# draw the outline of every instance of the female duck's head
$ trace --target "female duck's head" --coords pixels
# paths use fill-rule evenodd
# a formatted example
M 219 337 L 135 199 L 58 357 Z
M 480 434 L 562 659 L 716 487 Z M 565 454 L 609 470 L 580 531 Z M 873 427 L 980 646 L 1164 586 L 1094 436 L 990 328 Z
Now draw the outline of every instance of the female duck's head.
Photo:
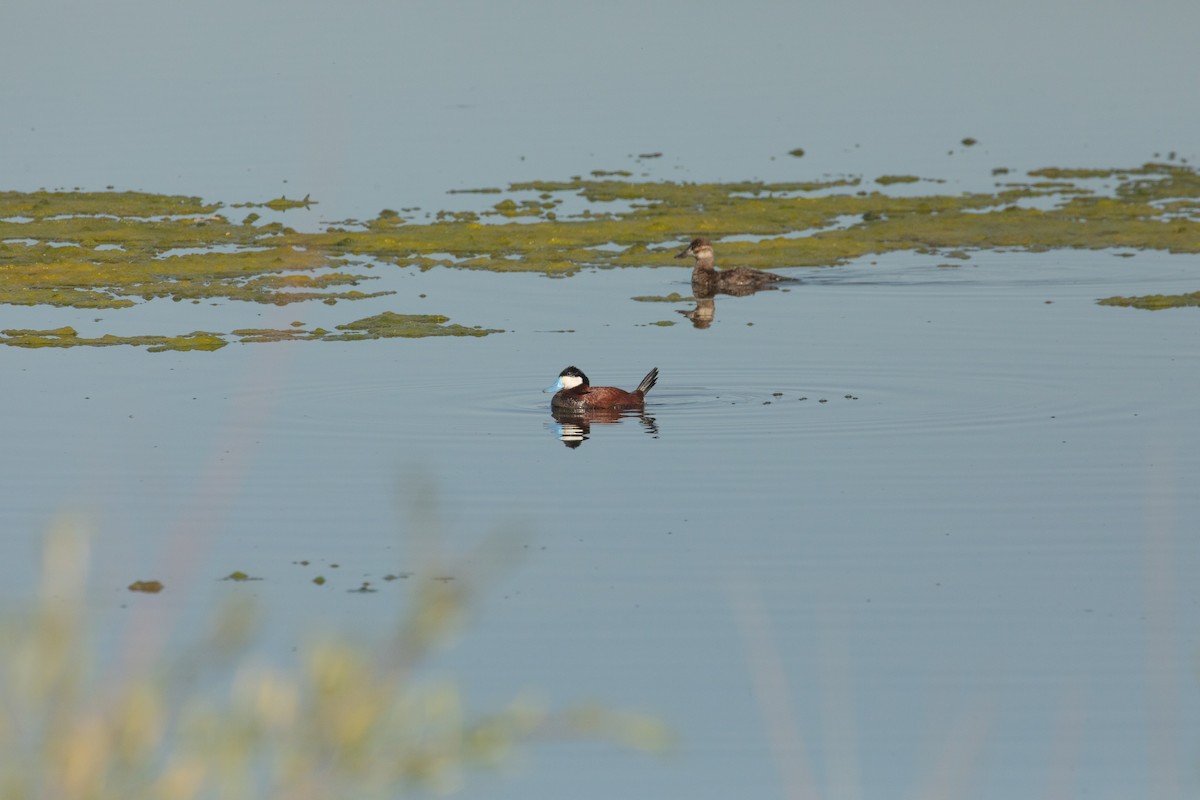
M 708 238 L 699 237 L 692 240 L 690 244 L 683 250 L 676 255 L 675 258 L 684 258 L 692 255 L 696 260 L 697 264 L 704 265 L 710 265 L 714 260 L 712 244 Z

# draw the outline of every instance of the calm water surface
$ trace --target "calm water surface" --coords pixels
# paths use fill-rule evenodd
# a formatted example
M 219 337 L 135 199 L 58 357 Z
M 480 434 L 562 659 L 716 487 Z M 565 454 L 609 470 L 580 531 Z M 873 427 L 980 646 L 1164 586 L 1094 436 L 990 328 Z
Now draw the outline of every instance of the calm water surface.
M 556 280 L 524 275 L 376 269 L 396 295 L 355 304 L 355 319 L 386 310 L 435 313 L 508 332 L 483 338 L 229 346 L 215 353 L 147 353 L 126 349 L 3 352 L 0 596 L 9 604 L 33 594 L 43 530 L 64 509 L 80 509 L 94 526 L 91 592 L 103 647 L 140 649 L 147 619 L 183 639 L 230 593 L 255 594 L 266 611 L 265 650 L 283 660 L 315 630 L 333 627 L 377 635 L 393 618 L 407 584 L 436 577 L 417 556 L 413 487 L 436 497 L 442 549 L 463 559 L 453 574 L 491 572 L 471 554 L 498 531 L 519 531 L 519 559 L 495 581 L 464 640 L 432 666 L 459 679 L 483 710 L 528 687 L 559 705 L 585 698 L 656 711 L 681 734 L 678 753 L 655 760 L 593 743 L 540 745 L 514 776 L 478 776 L 466 794 L 484 797 L 682 797 L 1181 798 L 1197 796 L 1200 729 L 1197 616 L 1200 360 L 1195 309 L 1151 313 L 1095 306 L 1099 296 L 1196 291 L 1196 258 L 1143 253 L 978 254 L 950 270 L 931 257 L 900 255 L 801 274 L 802 285 L 749 298 L 717 298 L 710 328 L 697 329 L 672 306 L 629 298 L 689 291 L 686 272 L 663 250 L 663 269 L 623 269 Z M 22 31 L 0 53 L 9 82 L 0 90 L 0 188 L 79 187 L 178 192 L 228 202 L 310 194 L 321 202 L 297 227 L 414 205 L 433 211 L 495 200 L 443 192 L 619 168 L 660 180 L 785 180 L 903 173 L 944 180 L 939 192 L 994 188 L 993 168 L 1132 166 L 1171 151 L 1194 161 L 1200 105 L 1179 94 L 1195 70 L 1200 6 L 1189 0 L 1134 4 L 1033 0 L 968 8 L 950 0 L 781 6 L 775 3 L 503 7 L 492 4 L 246 4 L 220 1 L 193 8 L 134 1 L 116 8 L 17 3 L 4 12 L 5 30 Z M 579 447 L 565 447 L 541 389 L 570 363 L 600 383 L 632 388 L 652 365 L 662 370 L 645 416 L 592 426 Z M 157 301 L 120 313 L 3 308 L 5 328 L 75 326 L 82 334 L 218 328 L 223 309 Z M 345 306 L 261 310 L 262 327 L 343 323 Z M 164 581 L 162 596 L 133 596 L 123 588 L 139 577 Z M 236 586 L 216 580 L 236 569 L 265 580 Z M 379 593 L 349 594 L 367 580 Z
M 686 290 L 686 270 L 633 269 L 588 273 L 567 280 L 437 271 L 399 278 L 448 313 L 510 332 L 481 339 L 247 345 L 201 355 L 120 351 L 9 352 L 3 434 L 13 449 L 3 484 L 12 535 L 3 542 L 5 564 L 31 564 L 43 524 L 65 504 L 92 512 L 96 526 L 93 599 L 115 631 L 144 612 L 186 621 L 232 590 L 214 579 L 238 568 L 267 580 L 248 589 L 267 607 L 273 641 L 286 648 L 326 623 L 373 631 L 393 614 L 406 582 L 384 583 L 389 572 L 428 580 L 415 559 L 405 484 L 435 488 L 446 550 L 463 555 L 499 529 L 521 530 L 521 558 L 481 606 L 477 626 L 439 665 L 461 677 L 483 707 L 531 687 L 558 703 L 589 696 L 657 710 L 682 733 L 680 753 L 662 762 L 582 744 L 538 749 L 533 767 L 516 778 L 486 781 L 489 795 L 563 793 L 600 797 L 625 789 L 721 798 L 748 784 L 793 792 L 810 783 L 834 795 L 899 786 L 1002 799 L 1064 782 L 1088 796 L 1168 795 L 1193 779 L 1187 765 L 1197 743 L 1195 596 L 1200 438 L 1193 423 L 1197 385 L 1196 322 L 1188 311 L 1151 313 L 1095 306 L 1100 295 L 1189 289 L 1192 263 L 1180 257 L 1101 253 L 982 255 L 950 270 L 911 255 L 813 272 L 791 290 L 717 300 L 712 327 L 697 330 L 672 305 L 631 302 L 631 295 Z M 594 426 L 579 447 L 565 448 L 540 388 L 570 362 L 600 382 L 632 387 L 651 365 L 663 371 L 646 411 L 654 430 L 635 418 Z M 144 576 L 162 579 L 171 590 L 159 597 L 130 597 L 121 587 Z M 5 580 L 7 596 L 29 580 L 20 568 Z M 368 597 L 346 593 L 366 579 L 382 590 Z

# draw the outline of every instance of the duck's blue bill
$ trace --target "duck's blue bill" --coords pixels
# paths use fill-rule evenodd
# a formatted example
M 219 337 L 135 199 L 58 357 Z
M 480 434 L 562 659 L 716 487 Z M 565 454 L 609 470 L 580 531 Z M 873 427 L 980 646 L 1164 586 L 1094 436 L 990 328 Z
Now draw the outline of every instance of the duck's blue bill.
M 560 376 L 558 380 L 553 384 L 543 389 L 543 393 L 552 392 L 556 392 L 564 387 Z

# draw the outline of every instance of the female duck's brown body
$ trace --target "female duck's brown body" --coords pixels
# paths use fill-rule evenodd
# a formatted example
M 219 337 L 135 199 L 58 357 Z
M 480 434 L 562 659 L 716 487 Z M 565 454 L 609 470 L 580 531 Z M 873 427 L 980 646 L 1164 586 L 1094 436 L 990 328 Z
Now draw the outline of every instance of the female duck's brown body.
M 706 238 L 696 238 L 685 249 L 674 257 L 679 258 L 693 255 L 695 262 L 692 277 L 692 292 L 698 297 L 709 297 L 718 293 L 741 295 L 750 294 L 765 288 L 771 288 L 775 283 L 791 280 L 783 276 L 746 267 L 719 270 L 715 268 L 713 249 L 710 241 Z
M 551 402 L 552 408 L 568 410 L 615 409 L 640 408 L 644 406 L 646 393 L 655 385 L 658 373 L 657 367 L 653 369 L 644 377 L 635 390 L 628 392 L 615 387 L 591 387 L 586 375 L 572 365 L 561 371 L 557 382 L 543 391 L 556 391 Z

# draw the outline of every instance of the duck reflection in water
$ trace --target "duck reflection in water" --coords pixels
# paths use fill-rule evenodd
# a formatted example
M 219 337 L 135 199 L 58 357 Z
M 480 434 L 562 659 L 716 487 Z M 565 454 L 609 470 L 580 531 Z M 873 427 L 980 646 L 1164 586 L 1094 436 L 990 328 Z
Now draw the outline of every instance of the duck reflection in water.
M 645 397 L 657 381 L 658 369 L 654 368 L 646 374 L 634 390 L 628 392 L 616 387 L 592 386 L 586 375 L 576 367 L 570 365 L 561 372 L 556 383 L 542 391 L 555 391 L 551 402 L 552 414 L 558 423 L 558 435 L 568 447 L 576 447 L 587 439 L 592 423 L 613 424 L 628 416 L 637 416 L 652 435 L 658 434 L 654 419 L 644 415 Z
M 555 430 L 557 437 L 569 448 L 577 448 L 590 437 L 592 424 L 616 424 L 626 419 L 638 420 L 649 435 L 657 439 L 658 428 L 655 418 L 645 414 L 644 409 L 595 409 L 581 410 L 561 408 L 552 408 L 551 414 L 556 421 Z
M 695 300 L 696 304 L 693 309 L 676 310 L 676 312 L 688 318 L 696 329 L 706 329 L 711 326 L 715 316 L 715 301 L 711 298 L 703 298 L 697 297 Z

